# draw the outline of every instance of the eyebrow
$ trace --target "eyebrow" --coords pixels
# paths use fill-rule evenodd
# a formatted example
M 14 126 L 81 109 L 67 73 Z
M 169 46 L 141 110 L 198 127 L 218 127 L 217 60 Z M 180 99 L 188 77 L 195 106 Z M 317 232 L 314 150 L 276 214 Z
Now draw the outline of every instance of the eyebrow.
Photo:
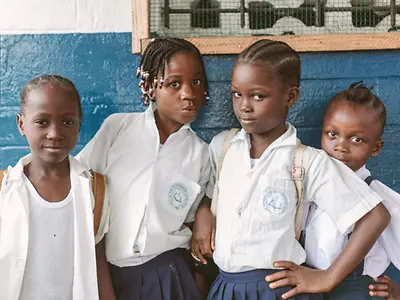
M 168 76 L 165 80 L 167 80 L 172 77 L 177 77 L 181 78 L 182 76 L 179 74 L 172 74 Z M 201 72 L 197 72 L 199 73 L 194 74 L 194 77 L 199 76 L 203 76 L 205 75 Z

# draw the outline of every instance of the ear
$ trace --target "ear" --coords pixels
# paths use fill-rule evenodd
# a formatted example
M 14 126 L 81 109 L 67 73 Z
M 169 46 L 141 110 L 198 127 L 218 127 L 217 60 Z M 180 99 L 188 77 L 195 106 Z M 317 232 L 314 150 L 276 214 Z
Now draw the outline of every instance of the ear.
M 379 155 L 384 144 L 384 140 L 379 140 L 376 144 L 371 155 L 372 158 L 376 158 Z
M 24 118 L 22 114 L 20 113 L 18 113 L 16 117 L 16 121 L 17 123 L 18 129 L 21 135 L 23 136 L 25 135 L 24 128 Z
M 297 101 L 300 95 L 300 89 L 297 87 L 289 87 L 286 93 L 287 96 L 286 101 L 287 108 L 291 108 Z

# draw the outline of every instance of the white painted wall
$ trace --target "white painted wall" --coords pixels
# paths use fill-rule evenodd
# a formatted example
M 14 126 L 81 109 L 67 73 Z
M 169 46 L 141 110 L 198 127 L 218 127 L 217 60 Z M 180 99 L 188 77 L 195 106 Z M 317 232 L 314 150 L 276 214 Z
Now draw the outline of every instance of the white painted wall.
M 84 33 L 105 32 L 131 32 L 132 28 L 132 23 L 131 0 L 0 0 L 0 34 L 7 34 L 44 33 L 73 33 L 80 32 Z

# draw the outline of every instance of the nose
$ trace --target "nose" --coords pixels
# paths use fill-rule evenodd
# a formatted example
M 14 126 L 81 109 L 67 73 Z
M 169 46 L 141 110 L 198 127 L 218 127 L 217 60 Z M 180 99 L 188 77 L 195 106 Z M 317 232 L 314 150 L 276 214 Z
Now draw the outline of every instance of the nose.
M 54 123 L 49 126 L 49 129 L 47 133 L 47 139 L 52 140 L 58 140 L 63 139 L 62 126 L 63 125 L 59 125 Z
M 185 84 L 182 86 L 181 93 L 181 99 L 184 100 L 193 100 L 195 97 L 194 89 L 192 85 L 190 84 Z
M 252 111 L 251 100 L 246 97 L 241 97 L 240 102 L 239 108 L 241 112 L 248 112 Z
M 340 138 L 338 139 L 337 140 L 337 141 L 335 145 L 334 150 L 338 152 L 344 153 L 348 152 L 348 147 L 347 143 L 344 138 Z

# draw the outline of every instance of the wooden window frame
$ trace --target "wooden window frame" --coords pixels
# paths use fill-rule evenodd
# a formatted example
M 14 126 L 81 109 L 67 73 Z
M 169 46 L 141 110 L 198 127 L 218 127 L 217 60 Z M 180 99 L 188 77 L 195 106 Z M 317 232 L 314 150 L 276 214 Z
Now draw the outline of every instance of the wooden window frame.
M 344 34 L 303 35 L 264 36 L 231 36 L 211 37 L 189 38 L 187 39 L 197 46 L 202 54 L 237 54 L 257 40 L 268 38 L 272 40 L 277 40 L 286 42 L 298 52 L 315 52 L 338 51 L 386 50 L 391 49 L 400 50 L 400 32 L 389 32 L 387 33 Z M 141 54 L 150 40 L 150 0 L 132 0 L 132 17 L 133 22 L 132 37 L 132 52 Z

